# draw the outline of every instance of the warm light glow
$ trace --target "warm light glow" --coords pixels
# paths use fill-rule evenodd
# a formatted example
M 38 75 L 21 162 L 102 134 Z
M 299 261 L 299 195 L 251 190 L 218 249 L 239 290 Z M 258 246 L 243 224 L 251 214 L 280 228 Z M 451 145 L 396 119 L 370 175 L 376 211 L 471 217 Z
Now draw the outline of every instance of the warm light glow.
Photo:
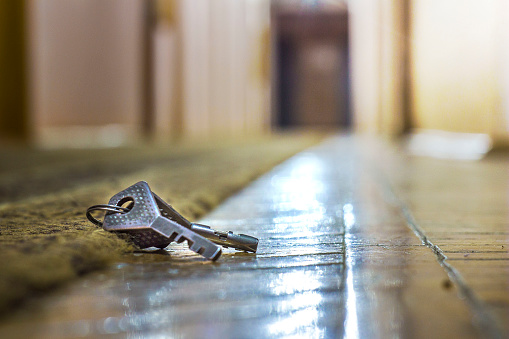
M 347 230 L 351 228 L 355 223 L 355 216 L 353 213 L 353 208 L 352 204 L 345 204 L 343 207 L 343 215 L 344 225 L 346 229 Z
M 278 195 L 273 200 L 273 209 L 278 212 L 273 220 L 277 233 L 285 231 L 289 228 L 293 229 L 296 235 L 304 236 L 313 233 L 309 229 L 323 222 L 325 215 L 325 208 L 319 199 L 319 195 L 323 193 L 325 189 L 323 181 L 319 179 L 323 176 L 324 165 L 319 158 L 307 155 L 292 159 L 294 168 L 289 175 L 285 176 L 276 175 L 271 179 L 271 183 L 274 188 L 281 192 L 285 192 L 285 194 Z
M 321 284 L 316 274 L 314 274 L 308 271 L 295 271 L 297 272 L 283 273 L 279 274 L 278 277 L 270 282 L 269 286 L 274 293 L 278 295 L 285 294 L 293 294 L 293 293 L 317 289 L 321 286 Z

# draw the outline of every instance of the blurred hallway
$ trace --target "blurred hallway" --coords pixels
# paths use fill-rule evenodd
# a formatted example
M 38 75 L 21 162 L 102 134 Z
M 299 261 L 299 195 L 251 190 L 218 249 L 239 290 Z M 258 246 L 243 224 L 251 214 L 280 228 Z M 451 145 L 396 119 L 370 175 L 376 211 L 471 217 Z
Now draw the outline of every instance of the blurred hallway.
M 500 0 L 168 0 L 0 0 L 0 272 L 0 337 L 116 336 L 365 338 L 417 337 L 500 338 L 509 336 L 509 156 L 509 1 Z M 260 237 L 259 252 L 254 255 L 226 250 L 220 261 L 210 264 L 177 243 L 159 251 L 139 251 L 129 240 L 97 228 L 83 215 L 86 209 L 137 181 L 147 180 L 189 219 L 204 217 L 204 222 Z
M 486 135 L 495 148 L 509 146 L 509 34 L 505 28 L 509 13 L 507 1 L 491 0 L 483 2 L 400 0 L 362 0 L 353 2 L 337 0 L 254 0 L 246 1 L 220 0 L 213 2 L 201 0 L 93 0 L 69 2 L 64 0 L 5 0 L 0 7 L 0 75 L 0 142 L 16 141 L 42 148 L 61 148 L 114 147 L 151 141 L 206 140 L 267 134 L 281 128 L 326 126 L 336 129 L 348 127 L 355 132 L 384 135 L 392 138 L 435 130 Z

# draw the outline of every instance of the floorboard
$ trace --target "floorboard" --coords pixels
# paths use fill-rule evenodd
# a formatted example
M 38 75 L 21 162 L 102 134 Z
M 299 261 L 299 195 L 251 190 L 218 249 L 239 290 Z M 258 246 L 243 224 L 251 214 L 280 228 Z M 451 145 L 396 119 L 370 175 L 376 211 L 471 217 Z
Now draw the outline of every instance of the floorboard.
M 253 235 L 260 239 L 258 254 L 248 254 L 227 249 L 216 263 L 209 262 L 189 251 L 184 244 L 172 244 L 164 251 L 136 252 L 110 268 L 87 276 L 44 297 L 31 300 L 27 306 L 13 313 L 0 324 L 0 337 L 103 337 L 112 335 L 120 337 L 245 338 L 354 338 L 395 337 L 416 338 L 447 338 L 507 337 L 509 272 L 507 215 L 508 160 L 502 157 L 488 158 L 478 162 L 458 162 L 410 157 L 398 145 L 352 136 L 337 136 L 294 156 L 227 200 L 201 221 L 215 228 Z

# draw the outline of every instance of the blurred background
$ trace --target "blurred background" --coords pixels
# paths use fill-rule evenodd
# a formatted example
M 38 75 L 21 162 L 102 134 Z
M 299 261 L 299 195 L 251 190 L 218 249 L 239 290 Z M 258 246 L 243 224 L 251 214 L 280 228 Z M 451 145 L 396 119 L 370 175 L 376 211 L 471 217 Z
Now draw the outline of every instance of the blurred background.
M 212 139 L 266 134 L 276 130 L 290 128 L 325 128 L 391 136 L 438 131 L 484 135 L 494 146 L 507 147 L 509 137 L 509 3 L 503 0 L 344 0 L 1 0 L 0 5 L 0 144 L 26 144 L 44 148 L 79 147 L 112 147 L 154 140 Z

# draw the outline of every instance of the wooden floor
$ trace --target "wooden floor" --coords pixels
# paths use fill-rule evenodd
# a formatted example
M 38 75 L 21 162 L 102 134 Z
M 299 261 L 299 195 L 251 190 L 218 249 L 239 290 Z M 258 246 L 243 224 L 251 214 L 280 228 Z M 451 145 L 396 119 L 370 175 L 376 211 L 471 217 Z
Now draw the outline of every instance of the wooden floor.
M 246 338 L 358 338 L 394 337 L 427 338 L 509 337 L 509 224 L 509 158 L 505 155 L 491 155 L 479 162 L 461 162 L 410 157 L 398 146 L 351 136 L 338 136 L 291 158 L 227 201 L 201 221 L 215 228 L 253 235 L 261 239 L 257 255 L 226 250 L 217 262 L 211 263 L 188 251 L 185 245 L 172 244 L 164 251 L 134 253 L 110 269 L 89 275 L 44 297 L 33 300 L 4 319 L 0 326 L 0 338 L 107 337 Z

